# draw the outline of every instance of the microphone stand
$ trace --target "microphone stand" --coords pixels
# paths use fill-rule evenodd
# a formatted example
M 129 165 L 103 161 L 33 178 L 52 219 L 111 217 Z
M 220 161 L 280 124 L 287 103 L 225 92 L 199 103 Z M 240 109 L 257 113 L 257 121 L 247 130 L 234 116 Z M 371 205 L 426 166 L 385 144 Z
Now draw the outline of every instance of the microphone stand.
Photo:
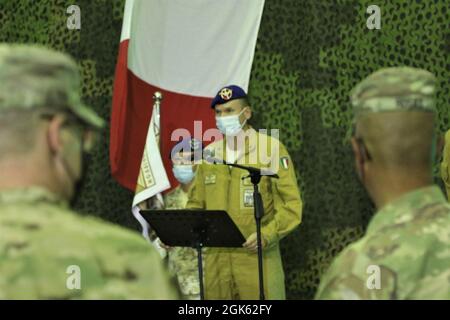
M 257 237 L 257 247 L 258 263 L 259 285 L 259 294 L 260 300 L 265 300 L 264 290 L 263 271 L 263 265 L 261 226 L 261 221 L 264 214 L 264 210 L 262 197 L 259 191 L 258 183 L 259 184 L 263 175 L 272 178 L 279 178 L 279 176 L 270 171 L 262 172 L 265 171 L 258 168 L 246 166 L 241 165 L 233 163 L 229 163 L 223 160 L 215 159 L 211 159 L 207 162 L 213 162 L 213 164 L 221 164 L 230 166 L 242 169 L 248 171 L 250 174 L 246 177 L 241 178 L 243 179 L 250 178 L 253 185 L 253 195 L 254 213 L 256 225 Z

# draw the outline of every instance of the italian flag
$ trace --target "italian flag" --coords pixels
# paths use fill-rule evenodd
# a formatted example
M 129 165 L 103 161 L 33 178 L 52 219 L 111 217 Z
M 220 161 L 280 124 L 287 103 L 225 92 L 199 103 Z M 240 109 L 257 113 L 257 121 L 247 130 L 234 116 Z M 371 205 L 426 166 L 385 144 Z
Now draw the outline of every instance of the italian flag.
M 247 92 L 258 32 L 265 0 L 126 0 L 123 25 L 115 76 L 111 120 L 110 143 L 110 161 L 112 176 L 123 186 L 137 193 L 132 205 L 178 186 L 171 169 L 170 150 L 178 141 L 180 137 L 172 137 L 173 133 L 185 129 L 190 136 L 209 144 L 203 139 L 203 132 L 215 126 L 214 112 L 210 109 L 210 102 L 220 88 L 230 84 L 240 85 Z M 155 105 L 154 96 L 157 91 L 163 95 L 159 106 Z M 194 130 L 194 121 L 202 126 Z M 136 217 L 144 224 L 142 217 Z

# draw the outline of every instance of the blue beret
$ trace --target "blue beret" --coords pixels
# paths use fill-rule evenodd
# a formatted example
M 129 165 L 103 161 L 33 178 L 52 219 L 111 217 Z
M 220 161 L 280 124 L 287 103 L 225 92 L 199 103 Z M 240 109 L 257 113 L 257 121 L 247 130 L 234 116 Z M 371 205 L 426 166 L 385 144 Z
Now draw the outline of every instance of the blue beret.
M 213 108 L 214 109 L 217 104 L 223 104 L 230 101 L 237 99 L 244 98 L 248 97 L 247 96 L 246 92 L 240 87 L 236 85 L 228 85 L 219 90 L 219 91 L 214 98 L 211 103 L 211 108 Z
M 171 160 L 177 153 L 182 152 L 190 152 L 194 153 L 192 160 L 197 160 L 201 159 L 204 146 L 203 146 L 202 142 L 196 139 L 186 138 L 177 143 L 172 149 L 170 154 Z

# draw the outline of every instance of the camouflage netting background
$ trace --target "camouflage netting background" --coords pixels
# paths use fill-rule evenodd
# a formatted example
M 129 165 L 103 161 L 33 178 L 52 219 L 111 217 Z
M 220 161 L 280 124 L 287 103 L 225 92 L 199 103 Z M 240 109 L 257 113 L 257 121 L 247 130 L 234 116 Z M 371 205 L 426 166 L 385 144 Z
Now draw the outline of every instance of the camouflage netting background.
M 300 228 L 282 242 L 283 257 L 285 265 L 288 299 L 311 299 L 319 282 L 319 277 L 333 258 L 343 247 L 361 236 L 373 212 L 371 204 L 354 174 L 351 151 L 345 139 L 352 115 L 347 92 L 361 79 L 380 67 L 406 65 L 424 68 L 436 74 L 439 80 L 438 96 L 439 124 L 441 133 L 449 127 L 450 83 L 450 0 L 398 0 L 394 1 L 320 0 L 266 0 L 251 78 L 249 93 L 256 114 L 253 122 L 257 127 L 281 128 L 281 139 L 287 145 L 296 166 L 304 203 L 304 219 Z M 0 42 L 40 43 L 72 54 L 77 60 L 83 73 L 83 94 L 86 102 L 92 106 L 109 122 L 113 79 L 121 28 L 124 0 L 31 1 L 25 0 L 0 0 Z M 75 204 L 76 208 L 131 228 L 139 228 L 130 212 L 132 193 L 120 187 L 109 175 L 108 145 L 109 131 L 108 127 L 103 133 L 103 140 L 92 157 L 87 180 Z M 381 7 L 381 30 L 368 30 L 366 8 L 375 2 Z M 72 4 L 81 6 L 81 30 L 67 30 L 67 7 Z

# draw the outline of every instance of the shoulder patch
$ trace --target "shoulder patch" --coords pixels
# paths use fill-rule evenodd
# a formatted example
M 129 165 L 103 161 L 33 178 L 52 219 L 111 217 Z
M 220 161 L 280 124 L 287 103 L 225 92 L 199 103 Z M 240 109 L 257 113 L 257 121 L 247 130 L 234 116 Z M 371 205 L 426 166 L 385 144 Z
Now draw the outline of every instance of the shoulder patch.
M 281 167 L 286 170 L 288 169 L 290 164 L 289 161 L 289 157 L 281 157 L 280 160 Z

